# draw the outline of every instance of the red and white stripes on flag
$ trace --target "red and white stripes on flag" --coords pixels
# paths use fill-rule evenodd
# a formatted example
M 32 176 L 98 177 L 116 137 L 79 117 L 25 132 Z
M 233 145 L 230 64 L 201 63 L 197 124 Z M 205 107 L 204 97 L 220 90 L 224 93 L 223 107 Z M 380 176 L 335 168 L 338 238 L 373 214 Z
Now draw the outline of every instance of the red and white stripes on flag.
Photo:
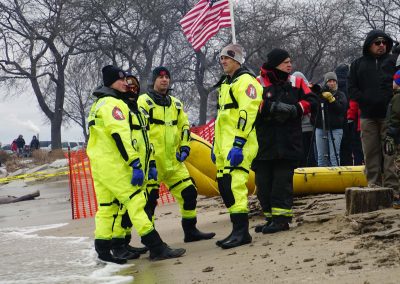
M 231 19 L 229 7 L 229 0 L 200 0 L 180 21 L 184 33 L 188 40 L 192 45 L 195 51 L 197 51 L 212 37 L 222 28 L 231 26 Z

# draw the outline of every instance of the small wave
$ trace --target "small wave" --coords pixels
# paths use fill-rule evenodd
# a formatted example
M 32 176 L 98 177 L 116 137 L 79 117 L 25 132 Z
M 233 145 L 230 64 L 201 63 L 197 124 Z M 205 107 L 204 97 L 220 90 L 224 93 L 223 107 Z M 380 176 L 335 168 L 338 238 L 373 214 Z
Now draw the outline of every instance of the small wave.
M 0 272 L 0 283 L 14 284 L 31 283 L 110 283 L 114 284 L 121 283 L 132 283 L 134 276 L 128 276 L 114 275 L 119 271 L 134 264 L 120 265 L 100 262 L 94 249 L 92 239 L 85 237 L 66 237 L 40 236 L 33 233 L 44 230 L 58 228 L 67 225 L 67 223 L 49 225 L 24 227 L 20 228 L 16 227 L 0 228 L 0 245 L 2 248 L 2 268 Z

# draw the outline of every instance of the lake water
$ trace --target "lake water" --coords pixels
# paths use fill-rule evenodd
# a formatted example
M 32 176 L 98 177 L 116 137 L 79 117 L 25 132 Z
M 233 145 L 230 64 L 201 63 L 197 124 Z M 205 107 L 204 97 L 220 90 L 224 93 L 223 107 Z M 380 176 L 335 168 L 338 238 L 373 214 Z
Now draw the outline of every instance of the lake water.
M 20 284 L 25 283 L 53 283 L 110 283 L 114 284 L 133 283 L 133 276 L 117 275 L 119 271 L 133 266 L 133 264 L 120 265 L 109 263 L 105 263 L 98 260 L 93 245 L 93 240 L 88 238 L 68 237 L 48 237 L 38 236 L 35 232 L 42 230 L 60 227 L 67 224 L 53 224 L 55 225 L 37 226 L 19 228 L 15 227 L 4 228 L 0 228 L 0 284 L 6 283 L 9 284 L 16 283 Z

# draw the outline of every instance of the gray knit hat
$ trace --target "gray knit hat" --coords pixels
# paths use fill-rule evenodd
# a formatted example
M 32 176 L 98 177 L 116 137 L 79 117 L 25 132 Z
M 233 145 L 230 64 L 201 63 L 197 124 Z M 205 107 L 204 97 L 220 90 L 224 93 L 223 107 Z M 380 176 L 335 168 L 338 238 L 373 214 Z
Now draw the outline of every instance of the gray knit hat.
M 245 52 L 242 46 L 238 44 L 230 44 L 225 47 L 224 47 L 220 53 L 220 56 L 226 56 L 231 58 L 241 64 L 243 64 L 245 60 L 244 58 L 245 56 Z
M 326 83 L 330 80 L 335 80 L 336 82 L 338 81 L 337 76 L 334 72 L 327 72 L 324 76 L 324 85 L 326 85 Z

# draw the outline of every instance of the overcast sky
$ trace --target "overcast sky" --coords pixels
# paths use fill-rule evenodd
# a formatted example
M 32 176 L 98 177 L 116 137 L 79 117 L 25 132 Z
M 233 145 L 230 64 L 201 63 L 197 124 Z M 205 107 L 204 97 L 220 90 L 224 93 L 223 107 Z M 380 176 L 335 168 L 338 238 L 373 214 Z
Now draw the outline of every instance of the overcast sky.
M 17 97 L 6 97 L 2 95 L 3 91 L 0 91 L 0 112 L 1 116 L 0 121 L 0 141 L 2 145 L 9 144 L 22 133 L 26 143 L 30 143 L 33 135 L 39 134 L 39 139 L 43 141 L 47 140 L 51 141 L 50 124 L 45 122 L 44 116 L 38 105 L 35 95 L 22 94 Z M 69 128 L 62 127 L 62 141 L 84 141 L 81 128 L 73 125 Z

